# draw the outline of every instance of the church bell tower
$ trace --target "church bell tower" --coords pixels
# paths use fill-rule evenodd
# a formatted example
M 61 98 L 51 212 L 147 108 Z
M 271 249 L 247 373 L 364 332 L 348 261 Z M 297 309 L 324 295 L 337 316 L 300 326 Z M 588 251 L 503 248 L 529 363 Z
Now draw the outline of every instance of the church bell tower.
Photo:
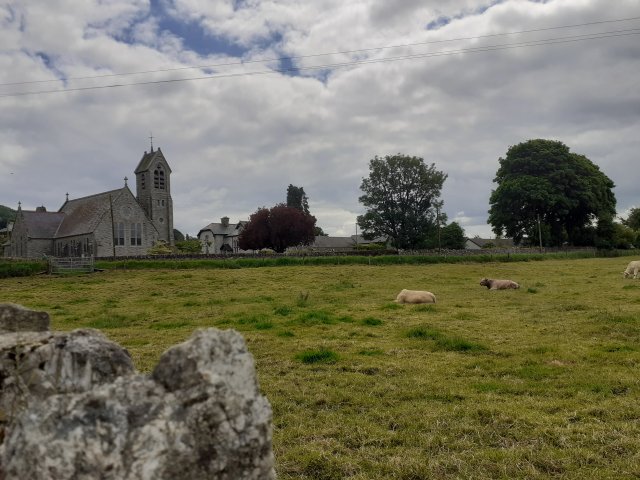
M 150 152 L 145 151 L 135 171 L 136 177 L 136 195 L 138 202 L 145 211 L 159 233 L 159 240 L 165 241 L 169 245 L 174 246 L 173 223 L 173 207 L 171 195 L 170 182 L 171 170 L 160 148 L 154 149 L 152 143 Z

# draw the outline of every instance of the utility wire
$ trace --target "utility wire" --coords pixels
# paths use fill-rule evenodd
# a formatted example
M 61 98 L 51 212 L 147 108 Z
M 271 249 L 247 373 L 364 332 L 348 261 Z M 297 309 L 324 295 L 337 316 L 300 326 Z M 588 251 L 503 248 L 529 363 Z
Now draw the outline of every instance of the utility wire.
M 545 39 L 517 43 L 492 45 L 455 50 L 449 50 L 376 59 L 370 59 L 302 67 L 297 67 L 274 69 L 259 71 L 209 75 L 197 77 L 136 82 L 117 84 L 49 90 L 0 94 L 0 97 L 11 97 L 93 90 L 141 85 L 152 85 L 173 83 L 189 81 L 263 75 L 281 73 L 329 69 L 405 60 L 455 55 L 466 53 L 480 53 L 503 50 L 572 43 L 588 40 L 593 40 L 634 35 L 640 35 L 640 28 L 606 32 Z
M 220 67 L 244 65 L 250 64 L 289 61 L 325 56 L 351 54 L 360 53 L 406 47 L 455 42 L 522 34 L 581 27 L 638 20 L 640 17 L 629 17 L 627 18 L 617 19 L 541 28 L 476 36 L 427 41 L 350 50 L 296 56 L 280 57 L 268 59 L 230 62 L 203 65 L 179 67 L 132 72 L 115 73 L 99 75 L 74 77 L 63 77 L 55 79 L 0 83 L 0 86 L 12 86 L 63 81 L 82 80 L 159 73 L 197 69 L 207 69 Z

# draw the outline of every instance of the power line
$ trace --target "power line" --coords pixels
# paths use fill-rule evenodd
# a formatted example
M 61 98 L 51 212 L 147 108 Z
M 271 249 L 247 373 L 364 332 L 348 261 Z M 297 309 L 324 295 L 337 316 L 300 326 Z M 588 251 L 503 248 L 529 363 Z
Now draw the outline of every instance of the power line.
M 477 40 L 487 38 L 522 34 L 581 27 L 638 20 L 640 17 L 629 17 L 627 18 L 607 20 L 533 29 L 475 36 L 446 39 L 384 46 L 331 52 L 296 56 L 278 57 L 269 59 L 240 61 L 203 65 L 179 67 L 132 72 L 115 73 L 99 75 L 75 77 L 62 77 L 54 79 L 0 83 L 0 86 L 12 86 L 54 82 L 105 78 L 170 72 L 197 69 L 206 69 L 222 67 L 275 62 L 290 61 L 325 56 L 351 54 L 385 50 L 390 49 L 462 41 Z
M 117 84 L 49 90 L 0 94 L 0 97 L 11 97 L 83 91 L 143 85 L 156 85 L 200 80 L 229 78 L 245 76 L 251 76 L 304 71 L 329 69 L 406 60 L 435 57 L 457 55 L 465 53 L 483 53 L 493 51 L 572 43 L 583 41 L 627 36 L 640 34 L 640 28 L 623 30 L 545 39 L 517 43 L 492 45 L 455 50 L 449 50 L 376 59 L 359 60 L 347 62 L 333 63 L 311 66 L 273 69 L 262 71 L 244 72 L 210 75 L 196 77 L 134 82 L 121 84 Z

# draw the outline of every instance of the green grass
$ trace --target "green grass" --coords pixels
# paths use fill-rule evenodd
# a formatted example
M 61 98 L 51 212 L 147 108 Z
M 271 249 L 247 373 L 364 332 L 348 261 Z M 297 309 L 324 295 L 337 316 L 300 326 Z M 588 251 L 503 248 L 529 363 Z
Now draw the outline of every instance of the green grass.
M 415 262 L 399 257 L 373 257 L 359 263 L 343 258 L 333 261 L 309 258 L 302 264 L 290 259 L 248 259 L 218 274 L 207 265 L 159 261 L 146 271 L 141 264 L 105 262 L 107 270 L 90 275 L 0 278 L 1 299 L 50 312 L 54 329 L 97 328 L 128 349 L 140 371 L 151 372 L 163 350 L 187 339 L 195 328 L 214 327 L 241 331 L 254 358 L 259 382 L 273 409 L 273 441 L 278 477 L 285 480 L 334 479 L 530 479 L 639 478 L 640 472 L 640 317 L 639 280 L 620 278 L 627 259 L 615 258 L 499 258 L 487 254 L 484 262 L 460 260 L 448 264 L 423 259 Z M 402 288 L 437 291 L 438 305 L 399 305 L 392 302 Z M 484 276 L 517 280 L 525 289 L 491 292 L 477 284 Z
M 307 350 L 296 355 L 295 358 L 306 364 L 321 363 L 335 363 L 338 359 L 338 355 L 334 351 L 324 348 L 320 348 L 322 349 Z

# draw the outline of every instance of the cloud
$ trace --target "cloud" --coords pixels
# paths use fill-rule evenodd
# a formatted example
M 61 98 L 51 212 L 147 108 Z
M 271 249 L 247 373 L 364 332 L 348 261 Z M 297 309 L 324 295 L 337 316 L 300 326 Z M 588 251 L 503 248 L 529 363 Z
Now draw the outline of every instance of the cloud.
M 193 235 L 203 226 L 224 216 L 244 220 L 259 207 L 284 201 L 289 183 L 304 187 L 319 226 L 333 235 L 355 234 L 355 217 L 362 212 L 359 187 L 371 157 L 397 153 L 421 156 L 449 174 L 443 190 L 444 209 L 451 220 L 458 218 L 468 234 L 491 235 L 486 222 L 493 177 L 509 146 L 533 138 L 555 138 L 593 160 L 615 183 L 620 211 L 637 203 L 634 160 L 639 149 L 640 93 L 635 82 L 640 66 L 636 35 L 563 44 L 408 59 L 285 75 L 272 71 L 279 63 L 238 63 L 287 55 L 307 55 L 294 61 L 298 68 L 355 60 L 384 60 L 394 56 L 424 54 L 639 26 L 637 21 L 480 39 L 485 35 L 637 16 L 635 1 L 574 0 L 486 2 L 480 10 L 474 1 L 434 2 L 408 1 L 396 6 L 371 0 L 302 2 L 297 0 L 206 2 L 191 0 L 84 2 L 58 0 L 0 7 L 0 83 L 50 80 L 54 82 L 0 86 L 0 95 L 15 92 L 202 77 L 210 70 L 243 76 L 18 97 L 0 97 L 0 204 L 33 208 L 44 203 L 50 211 L 59 208 L 67 191 L 72 198 L 120 187 L 125 175 L 130 178 L 152 135 L 173 168 L 172 186 L 176 228 Z M 217 64 L 209 69 L 176 70 L 145 74 L 72 80 L 80 77 Z M 464 38 L 474 39 L 319 56 L 312 55 Z M 427 29 L 427 24 L 445 17 L 438 29 Z M 184 33 L 197 26 L 198 36 Z

